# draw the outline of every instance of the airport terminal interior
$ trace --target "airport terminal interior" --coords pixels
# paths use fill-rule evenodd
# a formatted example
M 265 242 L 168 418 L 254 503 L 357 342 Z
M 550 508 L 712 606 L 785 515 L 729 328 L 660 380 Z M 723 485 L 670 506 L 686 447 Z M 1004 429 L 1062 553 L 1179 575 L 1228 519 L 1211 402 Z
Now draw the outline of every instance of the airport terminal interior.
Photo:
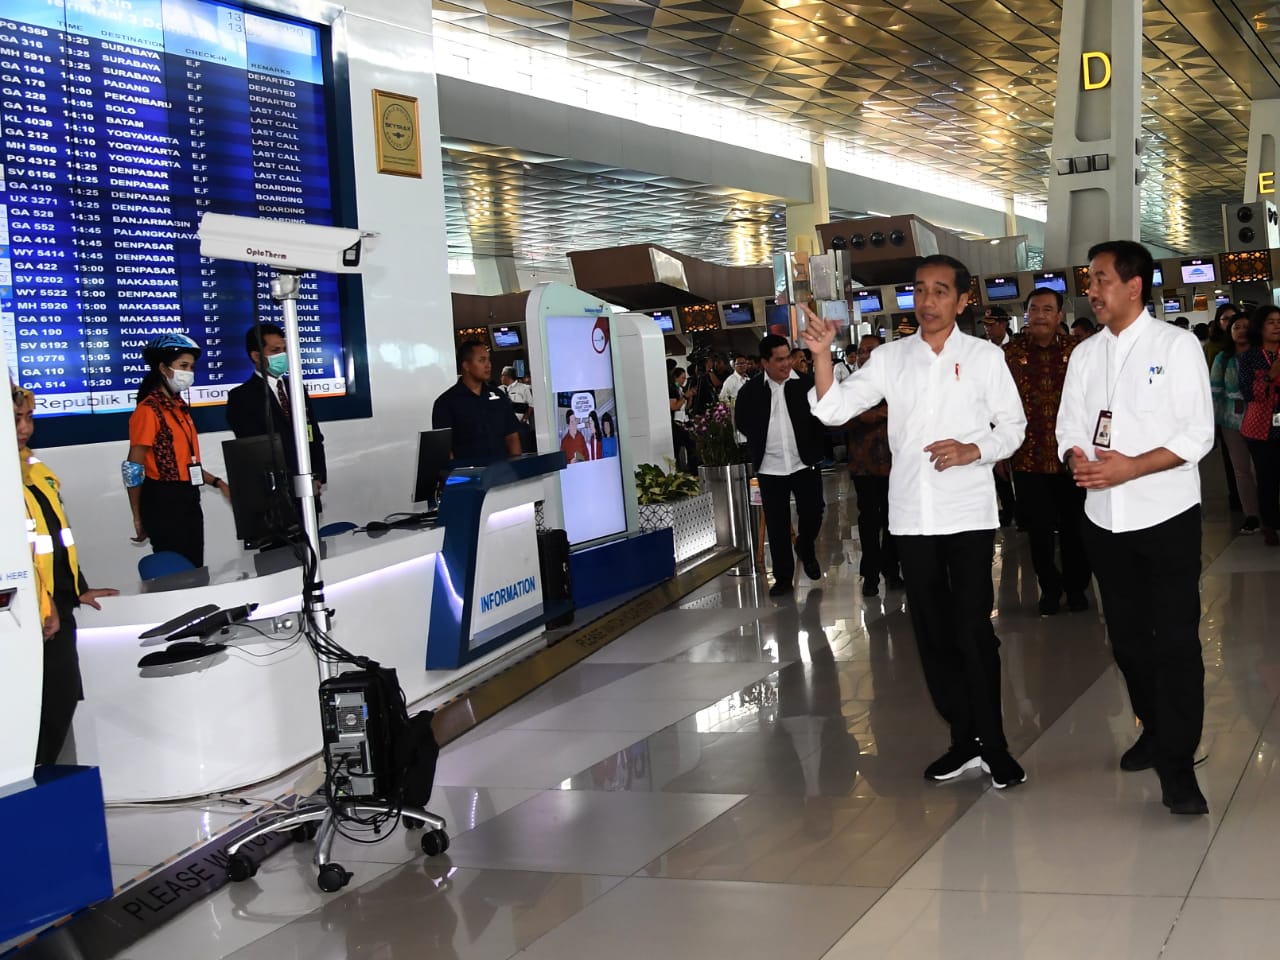
M 15 864 L 0 881 L 0 957 L 45 958 L 812 958 L 1251 958 L 1275 955 L 1280 931 L 1280 555 L 1269 503 L 1256 507 L 1240 428 L 1221 429 L 1201 462 L 1200 646 L 1205 671 L 1203 731 L 1193 761 L 1208 815 L 1177 816 L 1157 771 L 1120 768 L 1143 730 L 1116 662 L 1097 583 L 1048 603 L 1038 581 L 1027 516 L 1002 499 L 991 571 L 1004 729 L 1025 783 L 973 762 L 942 783 L 921 774 L 948 747 L 900 578 L 867 581 L 847 426 L 831 426 L 816 464 L 826 506 L 812 558 L 798 542 L 793 589 L 778 589 L 759 487 L 723 383 L 768 334 L 801 349 L 808 306 L 836 329 L 832 360 L 853 378 L 858 341 L 922 337 L 915 265 L 933 253 L 960 259 L 972 273 L 962 335 L 1031 342 L 1031 300 L 1051 294 L 1072 350 L 1108 318 L 1087 251 L 1103 240 L 1140 240 L 1154 259 L 1141 322 L 1176 325 L 1221 348 L 1236 310 L 1268 364 L 1272 426 L 1250 441 L 1261 496 L 1274 498 L 1280 406 L 1266 307 L 1280 304 L 1280 220 L 1275 201 L 1280 115 L 1280 6 L 1263 0 L 813 0 L 346 0 L 4 0 L 0 14 L 0 346 L 14 389 L 19 441 L 0 485 L 0 674 L 10 679 L 12 729 L 0 745 L 0 827 Z M 35 764 L 50 666 L 40 629 L 74 639 L 83 694 L 56 762 Z M 200 508 L 200 547 L 148 544 L 137 502 L 157 481 L 182 487 Z M 167 399 L 159 438 L 140 443 L 141 381 Z M 247 385 L 265 426 L 242 429 L 232 408 Z M 146 451 L 186 443 L 171 475 Z M 482 435 L 498 453 L 474 457 L 460 446 Z

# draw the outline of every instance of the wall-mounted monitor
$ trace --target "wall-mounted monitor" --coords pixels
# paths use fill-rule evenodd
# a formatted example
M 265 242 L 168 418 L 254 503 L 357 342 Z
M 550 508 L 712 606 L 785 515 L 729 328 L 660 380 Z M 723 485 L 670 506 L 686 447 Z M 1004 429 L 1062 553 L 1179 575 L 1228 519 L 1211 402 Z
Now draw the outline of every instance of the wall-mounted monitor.
M 1057 271 L 1034 273 L 1033 282 L 1033 288 L 1046 288 L 1051 289 L 1065 296 L 1069 293 L 1065 273 Z
M 511 327 L 502 326 L 491 328 L 491 334 L 494 350 L 516 349 L 522 346 L 522 335 L 519 327 Z
M 1167 296 L 1163 298 L 1163 309 L 1165 314 L 1177 314 L 1182 312 L 1183 308 L 1183 301 L 1181 297 L 1177 296 Z
M 719 304 L 722 318 L 725 326 L 744 326 L 753 324 L 755 320 L 754 304 L 748 300 L 739 302 L 724 302 Z
M 855 291 L 859 308 L 862 315 L 883 312 L 883 306 L 881 294 L 879 288 L 868 288 Z
M 987 277 L 984 281 L 987 300 L 991 302 L 1015 300 L 1020 299 L 1017 277 Z
M 1215 298 L 1215 310 L 1219 307 L 1232 302 L 1231 298 L 1229 296 L 1222 294 L 1218 294 Z
M 1213 258 L 1193 258 L 1181 261 L 1181 273 L 1183 284 L 1188 285 L 1208 284 L 1216 282 L 1216 273 Z
M 899 310 L 909 311 L 914 310 L 914 284 L 904 284 L 895 287 L 895 297 L 897 306 Z
M 1156 265 L 1153 271 L 1153 275 L 1152 286 L 1157 287 L 1162 287 L 1164 284 L 1162 266 Z
M 1144 305 L 1146 311 L 1152 318 L 1156 318 L 1156 314 L 1154 304 L 1148 303 Z
M 665 310 L 649 311 L 648 314 L 657 324 L 660 330 L 666 333 L 673 333 L 675 330 L 674 309 L 667 309 Z
M 779 304 L 772 300 L 768 300 L 765 306 L 766 324 L 768 332 L 790 338 L 791 332 L 791 313 L 790 306 L 786 304 Z

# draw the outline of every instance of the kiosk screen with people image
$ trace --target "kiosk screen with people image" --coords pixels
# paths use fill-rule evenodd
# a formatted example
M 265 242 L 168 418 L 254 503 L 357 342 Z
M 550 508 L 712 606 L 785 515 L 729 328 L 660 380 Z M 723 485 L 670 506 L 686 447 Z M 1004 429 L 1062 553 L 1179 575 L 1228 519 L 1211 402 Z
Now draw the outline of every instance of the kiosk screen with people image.
M 560 449 L 566 453 L 567 468 L 560 473 L 565 528 L 571 544 L 578 544 L 622 533 L 626 530 L 623 482 L 617 427 L 620 419 L 615 392 L 609 320 L 607 316 L 552 317 L 546 320 L 546 342 L 552 388 L 556 394 L 555 427 Z

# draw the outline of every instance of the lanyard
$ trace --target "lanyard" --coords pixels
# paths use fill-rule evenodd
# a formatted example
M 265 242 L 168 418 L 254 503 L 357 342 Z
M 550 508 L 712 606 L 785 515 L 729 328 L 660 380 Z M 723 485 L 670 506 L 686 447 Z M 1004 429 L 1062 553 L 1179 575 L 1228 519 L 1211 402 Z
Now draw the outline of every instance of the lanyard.
M 176 408 L 166 401 L 162 406 L 162 410 L 173 415 L 167 417 L 163 411 L 161 415 L 177 424 L 187 441 L 192 464 L 199 462 L 198 452 L 194 432 L 188 429 L 185 419 L 179 415 Z
M 1106 410 L 1113 410 L 1114 396 L 1125 367 L 1133 353 L 1145 335 L 1146 330 L 1133 341 L 1125 355 L 1116 374 L 1115 383 L 1112 382 L 1110 373 L 1111 365 L 1111 352 L 1109 348 L 1106 353 L 1107 362 L 1106 366 L 1107 370 L 1107 399 Z M 1116 336 L 1116 347 L 1119 348 L 1119 338 Z

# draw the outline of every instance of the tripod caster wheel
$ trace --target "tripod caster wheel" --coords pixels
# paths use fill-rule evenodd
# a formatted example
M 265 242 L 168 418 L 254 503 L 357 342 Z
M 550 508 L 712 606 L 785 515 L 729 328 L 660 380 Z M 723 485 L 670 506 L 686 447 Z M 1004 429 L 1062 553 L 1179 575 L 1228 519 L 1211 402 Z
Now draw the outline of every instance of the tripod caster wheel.
M 290 835 L 294 842 L 300 843 L 304 843 L 314 839 L 318 832 L 319 828 L 319 824 L 313 821 L 296 826 L 290 830 Z
M 227 877 L 230 882 L 241 882 L 250 879 L 256 875 L 258 867 L 253 860 L 243 853 L 237 853 L 229 857 L 227 865 Z
M 424 834 L 421 839 L 421 847 L 424 854 L 428 857 L 434 857 L 445 853 L 449 848 L 449 838 L 446 832 L 442 830 L 433 830 Z
M 337 892 L 347 885 L 353 874 L 337 864 L 331 863 L 322 867 L 318 874 L 317 883 L 321 891 L 328 893 Z

